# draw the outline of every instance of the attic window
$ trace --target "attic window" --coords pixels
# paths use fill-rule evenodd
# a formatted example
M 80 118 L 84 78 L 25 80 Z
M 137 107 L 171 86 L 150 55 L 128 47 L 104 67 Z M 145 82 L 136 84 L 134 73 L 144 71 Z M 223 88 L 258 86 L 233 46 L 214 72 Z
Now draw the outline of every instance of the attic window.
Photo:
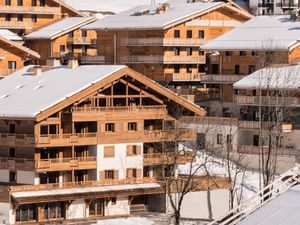
M 1 96 L 1 98 L 5 98 L 9 97 L 9 94 L 4 94 L 6 95 Z
M 43 87 L 43 85 L 39 85 L 34 88 L 36 90 L 37 90 Z
M 19 85 L 14 89 L 20 89 L 25 86 L 22 84 L 20 85 Z

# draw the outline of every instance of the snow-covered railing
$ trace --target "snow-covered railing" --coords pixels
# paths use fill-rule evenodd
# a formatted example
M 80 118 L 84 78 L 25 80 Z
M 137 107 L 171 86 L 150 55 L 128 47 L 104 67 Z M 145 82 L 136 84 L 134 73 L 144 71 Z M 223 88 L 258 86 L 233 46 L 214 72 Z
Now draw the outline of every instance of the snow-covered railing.
M 232 225 L 236 224 L 255 211 L 267 203 L 286 191 L 295 184 L 299 183 L 300 179 L 300 169 L 298 165 L 297 166 L 289 170 L 282 174 L 273 182 L 267 186 L 262 190 L 250 198 L 245 200 L 244 202 L 228 212 L 225 216 L 208 224 L 210 225 Z

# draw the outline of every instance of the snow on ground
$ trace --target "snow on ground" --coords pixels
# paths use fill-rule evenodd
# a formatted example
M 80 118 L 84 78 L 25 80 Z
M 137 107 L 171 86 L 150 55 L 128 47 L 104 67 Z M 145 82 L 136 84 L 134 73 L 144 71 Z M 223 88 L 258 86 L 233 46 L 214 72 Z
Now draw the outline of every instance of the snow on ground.
M 128 217 L 130 218 L 113 219 L 101 220 L 97 221 L 97 225 L 131 225 L 140 225 L 138 224 L 145 225 L 155 225 L 154 222 L 146 218 L 142 217 Z M 95 223 L 94 225 L 96 225 Z
M 5 224 L 5 223 L 8 224 L 8 220 L 9 214 L 8 216 L 9 210 L 9 203 L 4 203 L 0 202 L 0 225 Z

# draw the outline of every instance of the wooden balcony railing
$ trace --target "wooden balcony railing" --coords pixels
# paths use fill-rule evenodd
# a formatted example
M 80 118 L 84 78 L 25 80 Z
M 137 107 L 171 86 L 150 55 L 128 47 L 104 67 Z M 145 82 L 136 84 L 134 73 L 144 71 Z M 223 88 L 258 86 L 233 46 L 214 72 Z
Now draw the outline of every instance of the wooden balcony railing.
M 205 62 L 205 56 L 173 56 L 153 55 L 125 55 L 127 56 L 122 56 L 120 59 L 121 63 L 125 64 L 129 64 L 134 63 L 132 64 L 143 63 L 154 63 L 173 64 L 178 64 L 182 63 L 187 64 L 196 64 Z
M 32 29 L 33 27 L 33 23 L 25 21 L 0 21 L 0 27 L 4 29 L 4 28 L 11 29 Z
M 213 125 L 232 126 L 237 126 L 238 124 L 238 120 L 237 118 L 219 117 L 201 117 L 195 116 L 197 117 L 187 116 L 183 116 L 180 118 L 180 122 L 186 124 L 192 124 L 209 125 Z
M 161 111 L 167 112 L 166 106 L 164 105 L 159 105 L 157 106 L 124 106 L 106 107 L 76 107 L 72 108 L 72 112 L 80 113 L 87 112 L 120 112 L 135 111 L 139 111 L 137 112 L 144 111 L 153 111 L 157 112 L 159 110 L 163 110 Z
M 188 153 L 184 154 L 168 153 L 155 153 L 151 154 L 144 154 L 143 162 L 144 166 L 154 165 L 167 164 L 175 164 L 173 163 L 184 164 L 190 162 L 193 160 L 193 156 L 192 155 Z
M 67 40 L 68 43 L 71 43 L 77 45 L 90 45 L 92 42 L 90 38 L 84 37 L 68 37 Z
M 52 190 L 58 189 L 79 188 L 84 188 L 97 187 L 108 186 L 117 185 L 136 184 L 151 183 L 156 182 L 156 178 L 131 178 L 129 179 L 122 179 L 118 180 L 110 179 L 98 181 L 91 181 L 77 182 L 55 183 L 48 184 L 32 185 L 28 185 L 12 186 L 10 187 L 10 191 L 11 193 L 16 192 L 27 191 L 31 191 Z
M 121 41 L 121 46 L 199 46 L 205 44 L 209 40 L 204 39 L 200 39 L 192 38 L 191 39 L 185 38 L 161 38 L 157 37 L 159 38 L 122 38 Z
M 108 62 L 105 56 L 82 56 L 81 59 L 81 63 L 86 64 L 103 64 Z
M 25 14 L 60 14 L 61 12 L 61 11 L 60 7 L 44 7 L 36 6 L 32 7 L 24 6 L 0 6 L 0 13 L 7 13 L 16 14 L 20 13 Z
M 201 76 L 201 81 L 205 83 L 226 83 L 231 84 L 229 83 L 234 83 L 240 80 L 247 75 L 235 75 L 227 74 L 229 75 L 219 74 L 205 74 Z
M 0 146 L 25 146 L 27 147 L 34 146 L 35 142 L 35 138 L 33 134 L 9 134 L 1 133 L 0 136 Z
M 85 157 L 69 158 L 65 158 L 45 159 L 37 160 L 36 163 L 36 171 L 39 172 L 58 171 L 71 170 L 96 169 L 97 167 L 97 161 L 96 156 L 91 156 L 93 157 Z
M 237 104 L 242 105 L 249 105 L 260 106 L 258 105 L 267 106 L 275 106 L 277 105 L 281 107 L 296 107 L 300 106 L 300 98 L 294 97 L 287 97 L 259 96 L 244 96 L 238 95 L 237 94 L 236 99 Z
M 265 154 L 267 154 L 268 150 L 268 146 L 253 146 L 239 145 L 238 147 L 238 151 L 239 153 L 248 154 L 261 154 L 262 152 Z M 281 155 L 296 156 L 300 156 L 300 149 L 287 148 L 283 148 L 275 149 L 273 147 L 272 151 L 274 154 Z
M 203 76 L 199 73 L 173 73 L 172 76 L 172 80 L 175 81 L 199 81 L 201 80 L 201 76 Z
M 0 169 L 9 170 L 19 170 L 30 171 L 34 171 L 35 169 L 35 163 L 34 159 L 17 158 L 5 157 L 0 157 Z

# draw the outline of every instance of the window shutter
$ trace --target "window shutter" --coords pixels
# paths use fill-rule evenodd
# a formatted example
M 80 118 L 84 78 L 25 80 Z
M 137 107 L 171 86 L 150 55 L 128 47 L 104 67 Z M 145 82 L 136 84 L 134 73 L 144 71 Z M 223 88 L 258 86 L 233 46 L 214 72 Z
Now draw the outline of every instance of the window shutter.
M 100 180 L 104 180 L 105 178 L 105 171 L 101 171 L 99 172 L 100 176 Z
M 114 170 L 114 179 L 117 179 L 115 180 L 119 179 L 119 171 L 118 170 Z
M 137 169 L 137 173 L 136 171 L 137 175 L 137 178 L 142 178 L 142 169 Z
M 141 155 L 141 146 L 139 145 L 137 145 L 137 155 Z

